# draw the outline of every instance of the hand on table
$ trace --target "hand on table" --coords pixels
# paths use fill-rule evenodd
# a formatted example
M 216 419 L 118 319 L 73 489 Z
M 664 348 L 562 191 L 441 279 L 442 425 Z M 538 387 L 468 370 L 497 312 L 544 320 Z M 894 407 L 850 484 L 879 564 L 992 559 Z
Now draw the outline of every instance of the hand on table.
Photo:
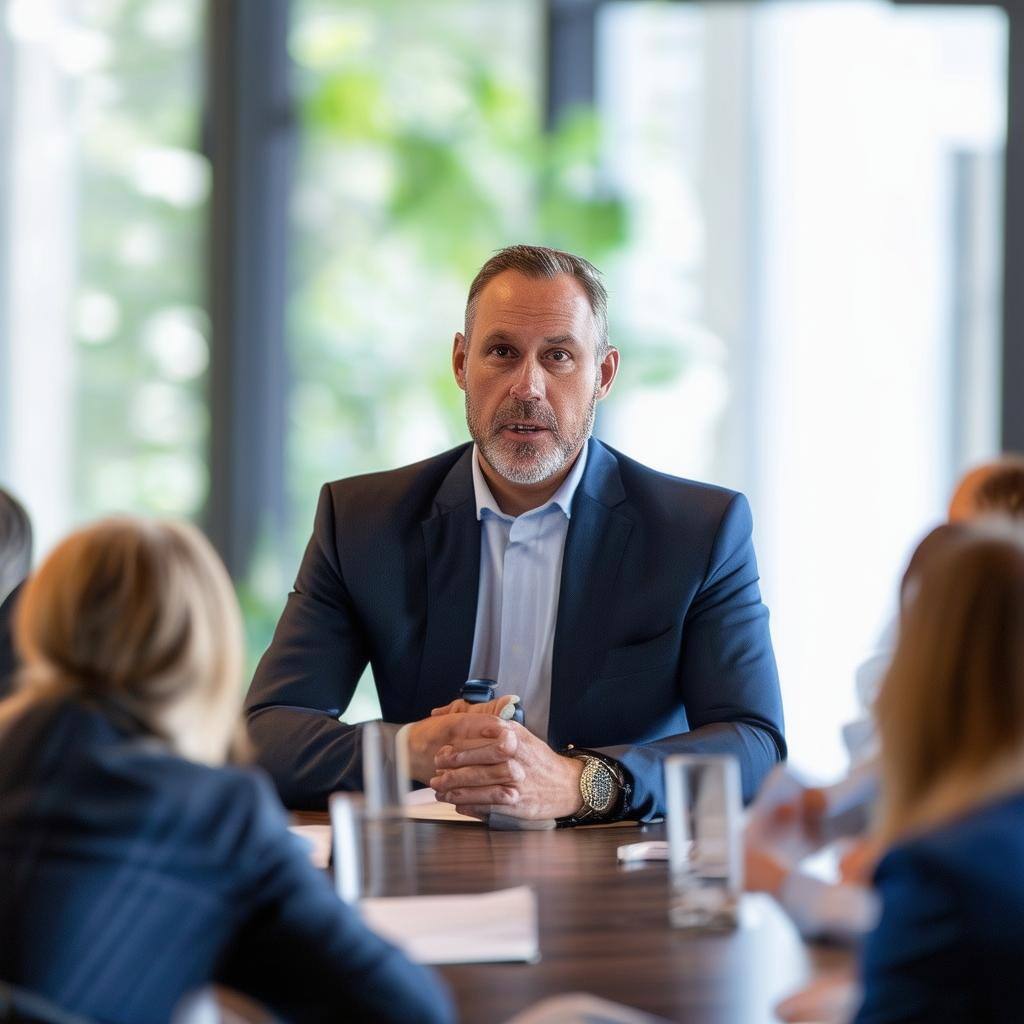
M 787 765 L 774 768 L 748 811 L 744 839 L 746 849 L 764 852 L 788 865 L 797 863 L 822 846 L 822 822 L 827 804 L 823 789 L 804 785 Z
M 439 800 L 454 804 L 460 813 L 481 817 L 494 812 L 526 819 L 560 818 L 574 814 L 581 806 L 579 782 L 583 766 L 581 760 L 557 754 L 544 742 L 515 722 L 503 723 L 504 731 L 499 737 L 456 736 L 438 749 L 435 758 L 435 774 L 429 781 Z
M 744 845 L 744 888 L 750 892 L 766 892 L 776 897 L 780 894 L 783 885 L 794 866 L 772 851 L 747 841 Z
M 775 1008 L 775 1013 L 779 1020 L 787 1022 L 815 1022 L 819 1024 L 847 1024 L 857 1011 L 862 993 L 853 972 L 839 971 L 820 976 L 803 988 L 780 1002 Z
M 405 727 L 409 760 L 409 773 L 413 779 L 426 783 L 436 774 L 435 757 L 440 749 L 458 743 L 469 747 L 484 746 L 497 751 L 507 751 L 510 757 L 516 741 L 509 733 L 511 723 L 498 717 L 493 706 L 497 701 L 488 704 L 475 706 L 474 713 L 435 714 Z M 509 698 L 500 698 L 506 702 Z

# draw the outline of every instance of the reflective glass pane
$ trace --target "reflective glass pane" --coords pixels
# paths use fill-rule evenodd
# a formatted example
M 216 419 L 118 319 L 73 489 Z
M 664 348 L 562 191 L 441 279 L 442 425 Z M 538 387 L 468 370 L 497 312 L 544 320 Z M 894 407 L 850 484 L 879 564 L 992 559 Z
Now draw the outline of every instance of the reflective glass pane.
M 608 440 L 670 472 L 720 482 L 746 491 L 752 500 L 764 592 L 770 606 L 794 758 L 825 773 L 843 764 L 839 725 L 856 714 L 853 680 L 857 664 L 874 649 L 893 608 L 896 583 L 913 542 L 941 517 L 953 480 L 967 464 L 997 451 L 1002 157 L 1005 142 L 1006 18 L 997 8 L 908 8 L 863 0 L 849 3 L 695 4 L 611 3 L 603 9 L 600 37 L 600 109 L 610 173 L 627 200 L 633 234 L 613 268 L 611 291 L 626 371 L 634 337 L 657 338 L 664 351 L 661 369 L 607 404 L 604 426 Z
M 0 456 L 4 479 L 29 504 L 43 549 L 74 521 L 114 509 L 194 516 L 205 501 L 207 416 L 203 394 L 208 352 L 203 275 L 208 166 L 199 152 L 203 8 L 198 0 L 12 0 L 0 36 L 8 88 L 0 158 L 6 175 L 6 260 L 0 285 L 6 329 Z

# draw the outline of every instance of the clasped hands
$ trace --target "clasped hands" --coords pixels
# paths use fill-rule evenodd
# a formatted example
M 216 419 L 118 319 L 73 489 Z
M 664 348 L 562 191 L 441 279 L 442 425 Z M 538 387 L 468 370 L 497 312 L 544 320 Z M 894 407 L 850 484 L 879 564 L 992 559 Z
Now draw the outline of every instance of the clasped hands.
M 483 818 L 493 812 L 526 819 L 558 818 L 575 814 L 581 807 L 579 782 L 583 764 L 577 759 L 560 755 L 522 726 L 499 716 L 504 708 L 519 698 L 504 696 L 483 704 L 469 704 L 461 699 L 433 710 L 430 717 L 412 725 L 408 737 L 411 775 L 419 781 L 426 782 L 435 790 L 438 800 L 454 804 L 460 813 Z

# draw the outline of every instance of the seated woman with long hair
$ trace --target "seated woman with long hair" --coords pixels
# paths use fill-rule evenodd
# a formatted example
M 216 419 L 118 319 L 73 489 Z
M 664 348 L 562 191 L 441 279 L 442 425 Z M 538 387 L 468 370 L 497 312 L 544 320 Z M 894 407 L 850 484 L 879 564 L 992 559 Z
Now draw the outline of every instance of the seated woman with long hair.
M 327 876 L 313 869 L 301 842 L 291 835 L 269 782 L 252 770 L 224 766 L 240 710 L 241 630 L 236 601 L 223 568 L 202 535 L 186 525 L 123 519 L 104 521 L 75 533 L 60 545 L 27 584 L 19 605 L 15 636 L 24 664 L 17 691 L 0 708 L 0 979 L 38 993 L 62 1008 L 97 1020 L 130 1024 L 167 1020 L 183 995 L 215 981 L 258 998 L 289 1020 L 448 1021 L 453 1016 L 448 996 L 434 976 L 368 930 L 333 893 Z
M 1024 532 L 994 523 L 949 532 L 908 579 L 898 646 L 875 706 L 881 740 L 881 814 L 878 837 L 888 849 L 874 875 L 884 908 L 879 925 L 867 940 L 863 957 L 864 998 L 857 1024 L 900 1022 L 1006 1022 L 1024 1019 L 1024 667 Z

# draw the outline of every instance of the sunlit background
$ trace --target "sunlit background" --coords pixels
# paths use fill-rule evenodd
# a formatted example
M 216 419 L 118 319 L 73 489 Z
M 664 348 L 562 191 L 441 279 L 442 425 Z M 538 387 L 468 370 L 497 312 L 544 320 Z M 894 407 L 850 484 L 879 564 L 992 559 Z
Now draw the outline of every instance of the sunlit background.
M 537 0 L 291 0 L 287 38 L 293 100 L 284 352 L 287 371 L 272 383 L 285 398 L 280 524 L 270 516 L 236 573 L 254 659 L 267 643 L 309 533 L 318 487 L 328 479 L 408 463 L 466 439 L 460 394 L 450 378 L 449 353 L 471 275 L 494 249 L 517 240 L 553 244 L 586 255 L 607 273 L 613 339 L 622 351 L 622 375 L 597 424 L 602 439 L 656 468 L 741 489 L 752 499 L 759 559 L 783 684 L 792 757 L 817 774 L 833 774 L 845 763 L 838 727 L 855 714 L 853 675 L 891 615 L 895 585 L 913 541 L 940 518 L 953 481 L 966 464 L 999 451 L 1003 151 L 1006 143 L 1007 17 L 999 8 L 897 7 L 881 0 L 757 3 L 603 2 L 593 40 L 593 100 L 550 110 L 546 4 Z M 184 516 L 203 522 L 211 488 L 211 329 L 208 238 L 213 176 L 209 160 L 207 6 L 199 0 L 0 0 L 0 480 L 24 499 L 35 521 L 41 556 L 70 525 L 113 510 Z M 364 680 L 350 719 L 374 717 L 372 679 Z

